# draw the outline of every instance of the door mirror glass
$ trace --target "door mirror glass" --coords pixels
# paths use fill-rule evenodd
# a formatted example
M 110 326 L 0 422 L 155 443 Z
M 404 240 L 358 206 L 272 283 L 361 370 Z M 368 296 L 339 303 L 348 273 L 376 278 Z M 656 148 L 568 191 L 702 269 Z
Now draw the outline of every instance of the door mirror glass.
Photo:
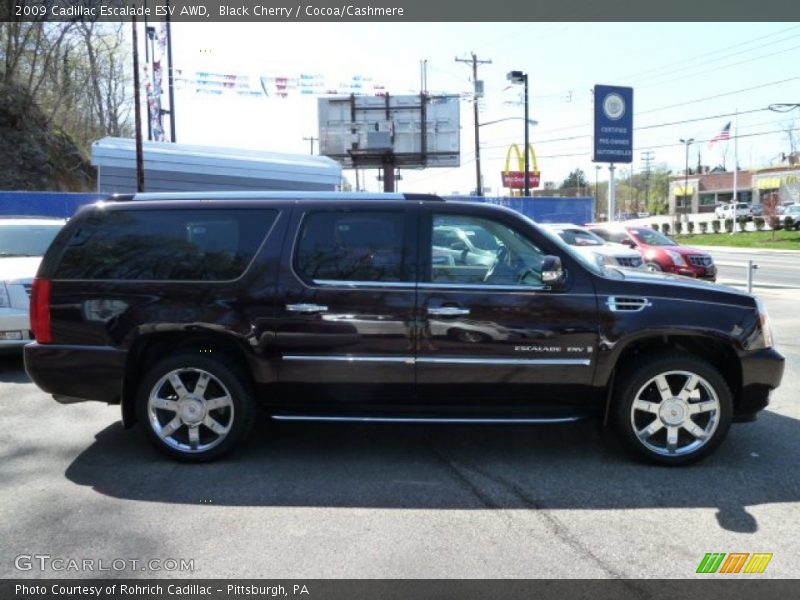
M 542 282 L 555 288 L 559 286 L 564 281 L 564 272 L 562 266 L 560 257 L 552 255 L 548 255 L 544 257 L 542 265 Z

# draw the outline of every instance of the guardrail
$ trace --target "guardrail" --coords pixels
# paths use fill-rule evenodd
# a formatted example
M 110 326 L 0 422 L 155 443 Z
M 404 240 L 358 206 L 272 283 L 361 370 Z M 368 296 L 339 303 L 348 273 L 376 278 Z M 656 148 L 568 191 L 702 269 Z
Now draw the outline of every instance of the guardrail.
M 743 264 L 739 262 L 715 262 L 715 266 L 720 266 L 744 268 L 746 269 L 746 284 L 748 293 L 752 293 L 754 271 L 755 271 L 760 267 L 751 259 L 747 259 L 746 264 Z

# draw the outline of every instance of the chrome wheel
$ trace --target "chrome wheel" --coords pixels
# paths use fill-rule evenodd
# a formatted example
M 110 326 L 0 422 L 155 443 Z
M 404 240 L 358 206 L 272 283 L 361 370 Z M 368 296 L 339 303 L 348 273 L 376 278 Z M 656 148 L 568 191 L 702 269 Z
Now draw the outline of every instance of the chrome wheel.
M 207 451 L 219 445 L 227 436 L 231 430 L 234 420 L 234 407 L 231 393 L 219 378 L 207 371 L 197 368 L 181 368 L 170 371 L 161 377 L 151 389 L 147 402 L 147 413 L 151 429 L 161 441 L 171 448 L 186 453 L 198 453 Z
M 650 451 L 663 456 L 677 456 L 693 454 L 702 448 L 713 436 L 719 425 L 721 409 L 719 396 L 712 385 L 704 378 L 690 371 L 675 370 L 661 373 L 650 379 L 638 390 L 631 405 L 630 420 L 632 430 L 640 443 Z

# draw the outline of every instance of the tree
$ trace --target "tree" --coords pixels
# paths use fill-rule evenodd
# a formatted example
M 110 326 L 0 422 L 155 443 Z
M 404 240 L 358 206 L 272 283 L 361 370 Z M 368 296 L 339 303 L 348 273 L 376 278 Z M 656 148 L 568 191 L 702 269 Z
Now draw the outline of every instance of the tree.
M 561 183 L 560 189 L 577 188 L 586 188 L 590 186 L 583 170 L 578 168 L 570 172 L 566 179 Z

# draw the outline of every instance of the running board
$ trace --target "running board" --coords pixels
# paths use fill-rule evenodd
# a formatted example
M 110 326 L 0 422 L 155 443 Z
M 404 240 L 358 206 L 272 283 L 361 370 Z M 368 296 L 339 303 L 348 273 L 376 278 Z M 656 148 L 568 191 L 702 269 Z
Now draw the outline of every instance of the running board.
M 275 414 L 270 417 L 278 421 L 332 422 L 373 423 L 393 423 L 412 424 L 421 423 L 428 424 L 433 423 L 448 424 L 554 424 L 575 422 L 587 418 L 582 416 L 554 418 L 469 418 L 427 417 L 404 417 L 338 416 L 287 415 Z

